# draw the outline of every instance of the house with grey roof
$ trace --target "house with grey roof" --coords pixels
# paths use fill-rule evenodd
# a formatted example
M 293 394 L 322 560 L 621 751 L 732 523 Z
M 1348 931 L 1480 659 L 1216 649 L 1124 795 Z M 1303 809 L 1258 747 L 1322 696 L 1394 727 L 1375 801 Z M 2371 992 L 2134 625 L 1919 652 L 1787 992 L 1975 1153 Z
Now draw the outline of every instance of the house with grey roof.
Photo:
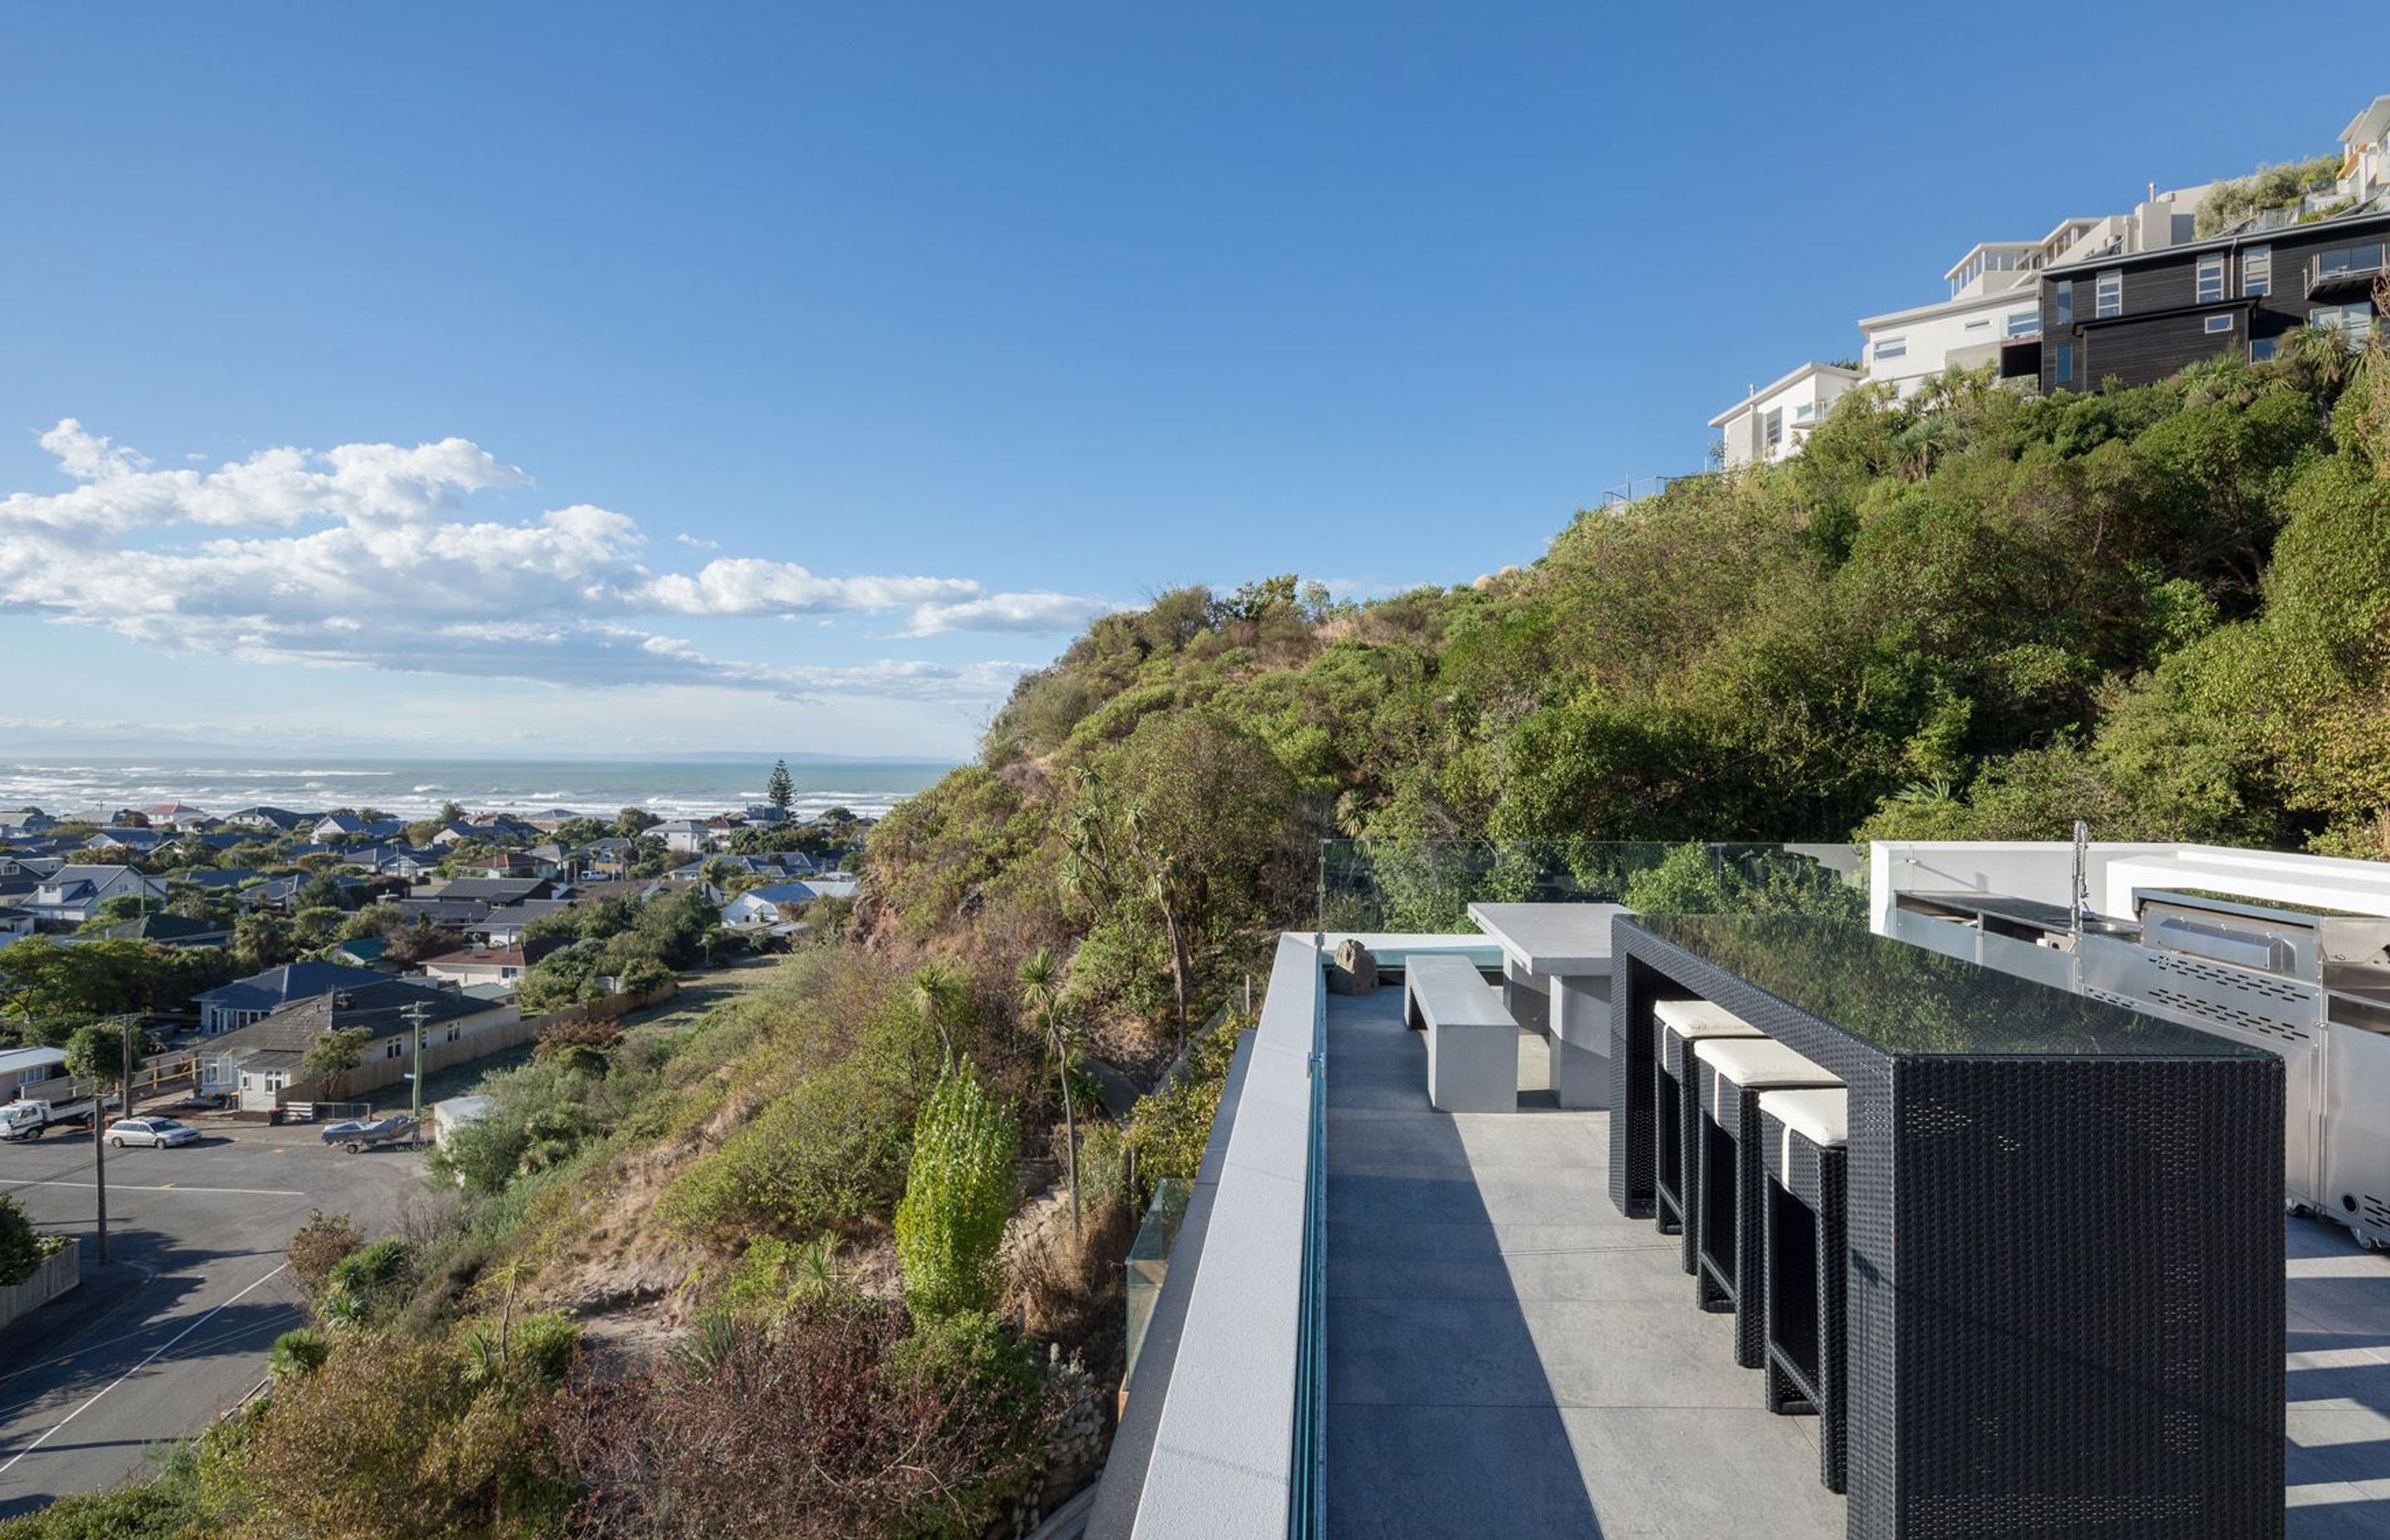
M 127 866 L 69 865 L 45 877 L 32 892 L 18 901 L 18 906 L 33 913 L 40 921 L 58 926 L 78 926 L 92 918 L 107 901 L 117 896 L 137 896 L 162 905 L 167 893 L 165 881 Z
M 230 945 L 234 929 L 228 924 L 214 920 L 199 919 L 161 911 L 132 918 L 99 931 L 101 940 L 137 940 L 176 948 L 220 947 Z
M 240 809 L 225 815 L 221 822 L 234 828 L 263 834 L 288 833 L 313 820 L 309 815 L 266 805 L 256 805 Z
M 202 1093 L 235 1097 L 242 1110 L 270 1110 L 290 1097 L 333 1091 L 351 1098 L 399 1082 L 415 1067 L 418 1032 L 427 1074 L 523 1041 L 530 1032 L 514 1007 L 430 985 L 367 973 L 364 982 L 296 1000 L 220 1037 L 199 1053 Z M 366 1034 L 362 1061 L 329 1086 L 305 1068 L 306 1049 L 326 1033 L 361 1028 Z
M 384 975 L 332 963 L 310 961 L 285 965 L 241 979 L 195 996 L 201 1014 L 201 1032 L 210 1037 L 230 1033 L 297 1002 L 382 982 Z

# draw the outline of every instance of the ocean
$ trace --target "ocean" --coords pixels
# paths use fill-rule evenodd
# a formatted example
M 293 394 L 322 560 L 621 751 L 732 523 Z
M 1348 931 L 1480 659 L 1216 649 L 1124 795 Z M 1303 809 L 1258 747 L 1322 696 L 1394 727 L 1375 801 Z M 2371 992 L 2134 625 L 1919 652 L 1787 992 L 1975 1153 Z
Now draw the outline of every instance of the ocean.
M 0 810 L 36 806 L 55 816 L 105 816 L 115 810 L 182 802 L 216 815 L 260 804 L 302 811 L 367 806 L 397 815 L 421 818 L 453 800 L 470 812 L 542 813 L 558 808 L 610 816 L 624 806 L 638 806 L 663 817 L 713 815 L 761 802 L 773 760 L 721 757 L 682 761 L 577 758 L 549 760 L 397 759 L 333 755 L 279 760 L 265 756 L 195 755 L 120 761 L 87 756 L 0 759 Z M 873 817 L 942 777 L 950 765 L 856 760 L 790 763 L 795 813 L 804 817 L 836 805 Z

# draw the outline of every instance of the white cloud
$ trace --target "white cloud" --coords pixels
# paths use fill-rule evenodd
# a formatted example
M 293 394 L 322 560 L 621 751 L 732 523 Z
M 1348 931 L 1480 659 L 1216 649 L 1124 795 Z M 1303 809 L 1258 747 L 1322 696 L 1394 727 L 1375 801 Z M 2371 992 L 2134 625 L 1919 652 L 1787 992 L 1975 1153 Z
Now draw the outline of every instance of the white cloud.
M 647 538 L 629 516 L 583 503 L 513 523 L 467 520 L 462 506 L 471 493 L 528 486 L 529 477 L 462 438 L 407 447 L 385 443 L 266 450 L 210 470 L 154 470 L 147 458 L 67 418 L 40 437 L 73 486 L 62 493 L 0 495 L 0 610 L 105 628 L 151 647 L 265 661 L 521 680 L 584 687 L 673 684 L 721 686 L 797 698 L 846 694 L 965 703 L 998 698 L 1023 666 L 1004 661 L 952 665 L 889 660 L 859 665 L 765 664 L 711 656 L 686 640 L 626 623 L 655 613 L 711 619 L 901 612 L 910 636 L 952 631 L 1040 632 L 1070 629 L 1108 606 L 1060 593 L 989 593 L 972 579 L 921 575 L 822 576 L 793 561 L 717 557 L 693 573 L 652 571 L 646 563 Z
M 1107 601 L 1050 591 L 997 594 L 949 602 L 926 602 L 916 605 L 906 635 L 919 636 L 951 631 L 1006 632 L 1047 634 L 1077 630 L 1098 616 L 1118 608 Z

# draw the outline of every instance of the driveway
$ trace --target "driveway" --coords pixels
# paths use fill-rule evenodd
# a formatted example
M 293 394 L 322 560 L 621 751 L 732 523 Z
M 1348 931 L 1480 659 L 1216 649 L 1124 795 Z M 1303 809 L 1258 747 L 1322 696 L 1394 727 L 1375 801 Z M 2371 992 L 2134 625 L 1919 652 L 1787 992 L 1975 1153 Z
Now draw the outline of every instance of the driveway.
M 0 1146 L 0 1190 L 16 1198 L 40 1230 L 81 1237 L 84 1281 L 72 1292 L 0 1329 L 0 1518 L 26 1512 L 58 1495 L 107 1489 L 142 1469 L 151 1447 L 198 1430 L 263 1380 L 264 1353 L 277 1335 L 306 1321 L 300 1290 L 284 1268 L 284 1246 L 312 1209 L 349 1213 L 370 1234 L 392 1226 L 401 1193 L 420 1180 L 422 1156 L 393 1149 L 353 1156 L 323 1148 L 312 1129 L 209 1123 L 203 1142 L 178 1149 L 108 1151 L 110 1264 L 96 1264 L 91 1137 L 53 1135 L 36 1142 Z

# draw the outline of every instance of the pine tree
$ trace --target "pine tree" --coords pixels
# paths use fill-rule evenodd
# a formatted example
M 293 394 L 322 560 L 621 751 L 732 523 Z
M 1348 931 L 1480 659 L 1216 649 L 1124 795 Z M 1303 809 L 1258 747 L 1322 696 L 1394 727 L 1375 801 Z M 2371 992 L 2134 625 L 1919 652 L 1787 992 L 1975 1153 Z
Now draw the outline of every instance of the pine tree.
M 783 821 L 788 817 L 793 800 L 793 785 L 785 758 L 777 761 L 767 782 L 765 799 L 777 811 Z

